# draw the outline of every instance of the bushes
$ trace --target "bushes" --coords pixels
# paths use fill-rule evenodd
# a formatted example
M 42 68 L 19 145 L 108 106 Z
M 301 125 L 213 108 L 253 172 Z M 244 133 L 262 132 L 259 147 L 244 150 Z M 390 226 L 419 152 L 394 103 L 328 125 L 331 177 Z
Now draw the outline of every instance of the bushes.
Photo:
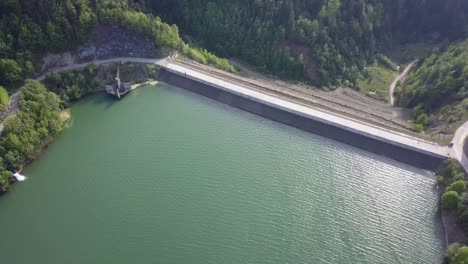
M 421 124 L 415 124 L 413 128 L 414 131 L 418 133 L 420 133 L 424 132 L 424 126 Z
M 443 209 L 448 210 L 452 210 L 456 208 L 461 199 L 457 192 L 453 191 L 448 191 L 443 194 L 441 201 L 441 205 Z
M 0 154 L 3 158 L 0 161 L 0 185 L 6 185 L 11 175 L 11 170 L 19 170 L 24 163 L 38 155 L 42 150 L 63 128 L 59 118 L 60 110 L 60 101 L 57 95 L 47 91 L 45 87 L 37 81 L 31 80 L 27 80 L 23 89 L 20 94 L 19 104 L 20 106 L 19 111 L 15 117 L 10 118 L 7 122 L 0 140 Z
M 467 264 L 468 262 L 468 247 L 466 246 L 461 246 L 463 247 L 459 247 L 455 253 L 454 255 L 449 256 L 449 264 Z
M 102 82 L 96 79 L 98 70 L 96 65 L 91 64 L 86 67 L 83 71 L 76 70 L 59 74 L 58 73 L 54 73 L 47 75 L 44 81 L 45 84 L 49 90 L 54 92 L 60 96 L 65 102 L 72 101 L 79 99 L 85 95 L 89 93 L 93 92 L 103 85 Z
M 451 184 L 447 189 L 447 191 L 454 191 L 458 193 L 458 195 L 461 195 L 465 190 L 465 183 L 462 179 Z
M 205 49 L 193 48 L 186 44 L 182 44 L 180 48 L 179 49 L 181 53 L 191 59 L 203 64 L 209 64 L 215 66 L 215 67 L 226 71 L 235 73 L 236 71 L 233 66 L 229 64 L 229 63 L 226 59 L 222 59 L 217 57 L 209 52 Z
M 438 175 L 436 178 L 437 185 L 438 184 L 442 184 L 443 183 L 445 179 L 444 176 Z
M 375 57 L 378 62 L 384 66 L 392 70 L 396 70 L 397 69 L 397 65 L 391 61 L 388 57 L 382 54 L 377 54 Z
M 441 207 L 446 210 L 452 210 L 458 207 L 458 205 L 464 196 L 464 193 L 466 189 L 466 185 L 464 181 L 464 177 L 465 175 L 462 168 L 456 161 L 452 160 L 448 160 L 444 162 L 444 166 L 438 172 L 437 181 L 438 185 L 447 186 L 441 198 Z M 458 213 L 460 215 L 466 206 L 462 204 Z
M 4 107 L 4 106 L 8 105 L 9 99 L 8 93 L 4 87 L 0 86 L 0 107 Z
M 148 77 L 152 79 L 156 79 L 157 78 L 159 67 L 158 69 L 155 65 L 151 64 L 147 64 L 146 67 L 146 69 L 148 73 Z
M 14 84 L 18 82 L 22 79 L 22 70 L 21 68 L 16 61 L 9 59 L 0 59 L 0 85 L 5 85 L 3 86 L 10 87 Z

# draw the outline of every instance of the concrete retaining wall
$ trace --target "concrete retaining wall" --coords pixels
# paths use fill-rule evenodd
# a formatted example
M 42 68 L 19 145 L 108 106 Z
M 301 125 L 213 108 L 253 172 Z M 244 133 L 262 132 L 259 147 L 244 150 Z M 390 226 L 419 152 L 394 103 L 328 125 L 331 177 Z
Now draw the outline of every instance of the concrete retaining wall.
M 398 145 L 393 144 L 370 137 L 316 120 L 264 103 L 258 101 L 252 98 L 247 98 L 226 90 L 218 88 L 194 79 L 173 72 L 161 67 L 158 78 L 161 81 L 210 98 L 261 116 L 282 123 L 310 132 L 345 143 L 376 154 L 385 156 L 404 163 L 420 168 L 434 171 L 443 162 L 444 158 L 428 154 Z

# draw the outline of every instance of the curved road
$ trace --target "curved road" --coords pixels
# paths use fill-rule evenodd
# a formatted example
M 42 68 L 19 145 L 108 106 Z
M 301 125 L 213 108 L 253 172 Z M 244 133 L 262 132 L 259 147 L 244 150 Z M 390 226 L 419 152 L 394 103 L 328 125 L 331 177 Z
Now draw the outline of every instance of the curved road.
M 463 166 L 468 173 L 468 160 L 466 156 L 463 152 L 463 146 L 464 140 L 468 134 L 468 122 L 462 125 L 456 132 L 453 141 L 453 146 L 451 149 L 447 146 L 441 146 L 415 138 L 384 129 L 374 127 L 368 124 L 360 124 L 351 119 L 345 120 L 341 117 L 332 113 L 326 113 L 317 109 L 305 109 L 308 111 L 314 111 L 318 115 L 326 115 L 331 121 L 335 120 L 342 125 L 359 126 L 362 131 L 366 133 L 372 132 L 380 136 L 384 136 L 390 140 L 389 136 L 395 136 L 395 142 L 419 148 L 424 145 L 435 153 L 439 153 L 445 156 L 457 159 Z M 194 77 L 203 79 L 218 84 L 222 84 L 226 86 L 244 90 L 249 93 L 253 93 L 247 89 L 231 83 L 226 83 L 222 81 L 185 67 L 171 63 L 171 58 L 158 59 L 125 57 L 110 58 L 112 59 L 90 61 L 85 63 L 68 65 L 67 66 L 51 69 L 48 73 L 56 73 L 83 68 L 91 64 L 99 65 L 103 64 L 119 62 L 130 62 L 154 64 L 165 66 L 186 74 L 190 73 Z M 11 115 L 15 115 L 18 109 L 18 94 L 20 90 L 10 97 Z M 408 65 L 402 74 L 395 79 L 390 88 L 392 93 L 397 83 L 400 79 L 404 78 L 416 61 Z M 42 75 L 35 79 L 39 81 L 44 80 L 46 75 Z M 279 98 L 270 98 L 270 100 L 278 101 L 284 101 Z M 0 134 L 3 127 L 3 122 L 0 125 Z M 393 105 L 393 94 L 391 94 L 391 101 Z M 271 97 L 266 95 L 257 95 L 264 97 Z M 297 108 L 297 104 L 290 107 Z
M 418 60 L 415 60 L 409 64 L 405 69 L 391 84 L 389 88 L 389 92 L 390 104 L 393 105 L 394 105 L 394 90 L 396 86 L 399 81 L 406 77 L 406 76 L 410 70 Z
M 57 68 L 54 68 L 48 71 L 47 73 L 36 78 L 36 80 L 40 81 L 44 80 L 47 74 L 52 73 L 57 73 L 83 68 L 91 64 L 99 65 L 104 64 L 119 62 L 131 62 L 142 63 L 153 64 L 164 65 L 168 63 L 166 59 L 167 58 L 161 59 L 142 58 L 128 57 L 115 57 L 117 58 L 113 58 L 102 60 L 96 60 L 83 63 L 79 64 L 73 64 Z
M 468 158 L 466 154 L 464 152 L 464 144 L 465 140 L 468 136 L 468 121 L 461 126 L 457 129 L 451 143 L 453 144 L 452 149 L 453 147 L 453 152 L 456 159 L 458 160 L 468 174 Z

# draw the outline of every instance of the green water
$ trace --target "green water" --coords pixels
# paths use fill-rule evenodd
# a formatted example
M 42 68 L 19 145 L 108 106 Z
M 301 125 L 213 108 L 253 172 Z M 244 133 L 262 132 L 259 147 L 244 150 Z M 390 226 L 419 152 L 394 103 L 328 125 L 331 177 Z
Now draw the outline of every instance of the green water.
M 86 98 L 72 107 L 73 125 L 62 134 L 43 156 L 25 170 L 27 181 L 15 185 L 11 193 L 0 198 L 0 263 L 81 263 L 313 263 L 439 263 L 443 252 L 441 223 L 436 211 L 436 191 L 433 187 L 434 180 L 429 173 L 311 134 L 265 119 L 167 85 L 138 89 L 118 102 L 102 95 Z

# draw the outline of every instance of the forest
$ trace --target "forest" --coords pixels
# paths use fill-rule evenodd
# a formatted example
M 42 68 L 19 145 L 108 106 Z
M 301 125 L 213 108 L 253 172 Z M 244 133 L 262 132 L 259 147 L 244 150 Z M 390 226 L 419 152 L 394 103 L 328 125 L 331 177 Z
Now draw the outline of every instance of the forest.
M 176 49 L 186 56 L 205 64 L 210 64 L 228 71 L 235 71 L 226 60 L 218 58 L 206 50 L 201 48 L 191 47 L 180 38 L 177 26 L 162 22 L 160 18 L 140 12 L 142 8 L 138 1 L 115 0 L 111 1 L 68 0 L 64 1 L 54 0 L 9 0 L 0 2 L 0 85 L 12 91 L 22 84 L 23 79 L 31 76 L 38 71 L 39 60 L 45 53 L 50 52 L 56 53 L 71 50 L 86 41 L 90 33 L 98 23 L 124 26 L 131 30 L 142 33 L 158 47 L 168 47 Z
M 444 48 L 439 51 L 432 54 L 420 62 L 416 70 L 411 73 L 401 89 L 397 91 L 398 104 L 403 107 L 412 108 L 416 126 L 420 127 L 416 130 L 424 130 L 425 127 L 429 127 L 435 123 L 447 120 L 449 124 L 455 123 L 465 120 L 468 108 L 468 40 Z
M 468 33 L 468 2 L 461 0 L 450 0 L 446 1 L 434 0 L 421 1 L 401 0 L 394 1 L 374 0 L 343 1 L 337 0 L 284 0 L 280 1 L 268 0 L 249 1 L 245 0 L 234 1 L 208 0 L 187 1 L 183 0 L 148 1 L 150 8 L 167 21 L 178 25 L 183 35 L 197 43 L 223 57 L 239 57 L 260 69 L 286 78 L 308 80 L 324 86 L 354 85 L 360 74 L 374 59 L 375 54 L 403 43 L 444 39 L 453 40 L 465 38 Z M 311 80 L 303 68 L 314 67 L 320 77 Z M 309 48 L 312 58 L 305 60 L 300 47 Z
M 26 163 L 31 161 L 42 152 L 43 148 L 54 139 L 57 134 L 60 133 L 63 128 L 59 115 L 61 110 L 59 97 L 55 94 L 49 91 L 40 83 L 34 80 L 26 80 L 24 87 L 21 92 L 19 102 L 19 111 L 16 116 L 10 118 L 2 132 L 0 144 L 0 179 L 0 185 L 6 186 L 10 179 L 13 170 L 19 170 Z

